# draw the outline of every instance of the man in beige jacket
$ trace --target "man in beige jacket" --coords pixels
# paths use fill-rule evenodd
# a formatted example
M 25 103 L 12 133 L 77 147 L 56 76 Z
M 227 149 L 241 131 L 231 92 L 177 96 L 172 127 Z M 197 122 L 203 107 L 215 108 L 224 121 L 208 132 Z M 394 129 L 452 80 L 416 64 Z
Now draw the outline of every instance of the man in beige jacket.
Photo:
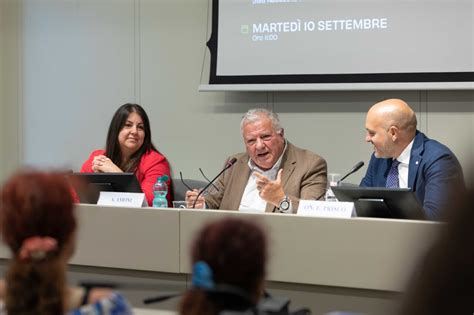
M 245 146 L 246 152 L 229 157 L 227 161 L 236 158 L 234 165 L 220 176 L 216 184 L 217 190 L 204 196 L 200 196 L 196 204 L 196 208 L 203 208 L 246 211 L 251 212 L 271 212 L 296 213 L 300 199 L 319 199 L 323 197 L 326 189 L 327 181 L 327 168 L 325 160 L 315 153 L 296 147 L 286 140 L 277 114 L 265 109 L 252 109 L 245 114 L 241 122 L 241 130 Z M 186 192 L 186 200 L 193 203 L 196 198 L 198 190 Z

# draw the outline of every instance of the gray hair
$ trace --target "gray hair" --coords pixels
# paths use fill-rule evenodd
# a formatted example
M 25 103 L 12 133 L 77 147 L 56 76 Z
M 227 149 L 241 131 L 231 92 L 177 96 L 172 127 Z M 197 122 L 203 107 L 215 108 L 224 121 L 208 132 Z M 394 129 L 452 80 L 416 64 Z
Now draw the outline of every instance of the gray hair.
M 281 125 L 278 114 L 264 108 L 256 108 L 248 110 L 243 116 L 240 127 L 242 135 L 243 133 L 243 129 L 246 124 L 258 122 L 258 121 L 262 120 L 263 116 L 271 121 L 274 132 L 280 133 L 283 128 Z

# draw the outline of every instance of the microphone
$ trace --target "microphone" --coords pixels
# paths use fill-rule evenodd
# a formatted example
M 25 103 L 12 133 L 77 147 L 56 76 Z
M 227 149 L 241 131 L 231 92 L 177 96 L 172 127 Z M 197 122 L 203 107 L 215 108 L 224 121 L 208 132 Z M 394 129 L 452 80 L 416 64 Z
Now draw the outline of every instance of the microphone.
M 350 175 L 354 173 L 360 169 L 364 164 L 364 162 L 363 161 L 359 161 L 357 164 L 352 167 L 352 169 L 339 180 L 336 182 L 339 184 L 341 182 Z M 326 192 L 323 193 L 314 200 L 318 200 L 324 196 Z
M 208 184 L 202 189 L 200 191 L 196 197 L 196 198 L 192 206 L 193 210 L 194 209 L 198 199 L 205 190 L 211 186 L 220 175 L 221 175 L 234 164 L 237 160 L 235 157 L 228 161 L 224 167 Z
M 341 182 L 350 175 L 354 173 L 359 170 L 363 165 L 364 167 L 364 163 L 363 161 L 359 161 L 356 165 L 354 165 L 350 171 L 337 182 L 339 183 Z
M 149 304 L 162 302 L 175 297 L 182 295 L 182 293 L 167 293 L 154 297 L 145 298 L 143 301 L 144 304 Z

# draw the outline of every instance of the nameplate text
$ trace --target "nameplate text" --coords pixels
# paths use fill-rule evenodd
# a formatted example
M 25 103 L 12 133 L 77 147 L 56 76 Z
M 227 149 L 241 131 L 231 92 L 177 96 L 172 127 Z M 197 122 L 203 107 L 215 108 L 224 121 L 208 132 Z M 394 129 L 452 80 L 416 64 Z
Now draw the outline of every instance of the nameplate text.
M 339 218 L 350 218 L 356 216 L 353 202 L 330 202 L 326 201 L 304 200 L 300 200 L 299 205 L 297 212 L 298 215 L 314 216 L 318 217 Z
M 113 192 L 101 191 L 97 204 L 97 205 L 108 206 L 133 207 L 135 208 L 146 207 L 148 206 L 144 193 L 137 193 L 117 192 Z

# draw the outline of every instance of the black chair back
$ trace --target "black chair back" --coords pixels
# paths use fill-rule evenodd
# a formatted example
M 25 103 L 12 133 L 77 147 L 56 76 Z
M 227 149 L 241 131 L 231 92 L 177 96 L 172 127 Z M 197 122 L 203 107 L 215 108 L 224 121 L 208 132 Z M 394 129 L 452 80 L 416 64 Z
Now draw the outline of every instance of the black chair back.
M 173 192 L 173 199 L 174 201 L 178 201 L 185 200 L 186 191 L 189 189 L 182 183 L 180 178 L 173 178 L 172 180 Z M 188 179 L 183 179 L 185 183 L 189 186 L 194 189 L 200 189 L 207 185 L 208 183 L 204 181 L 200 180 Z

